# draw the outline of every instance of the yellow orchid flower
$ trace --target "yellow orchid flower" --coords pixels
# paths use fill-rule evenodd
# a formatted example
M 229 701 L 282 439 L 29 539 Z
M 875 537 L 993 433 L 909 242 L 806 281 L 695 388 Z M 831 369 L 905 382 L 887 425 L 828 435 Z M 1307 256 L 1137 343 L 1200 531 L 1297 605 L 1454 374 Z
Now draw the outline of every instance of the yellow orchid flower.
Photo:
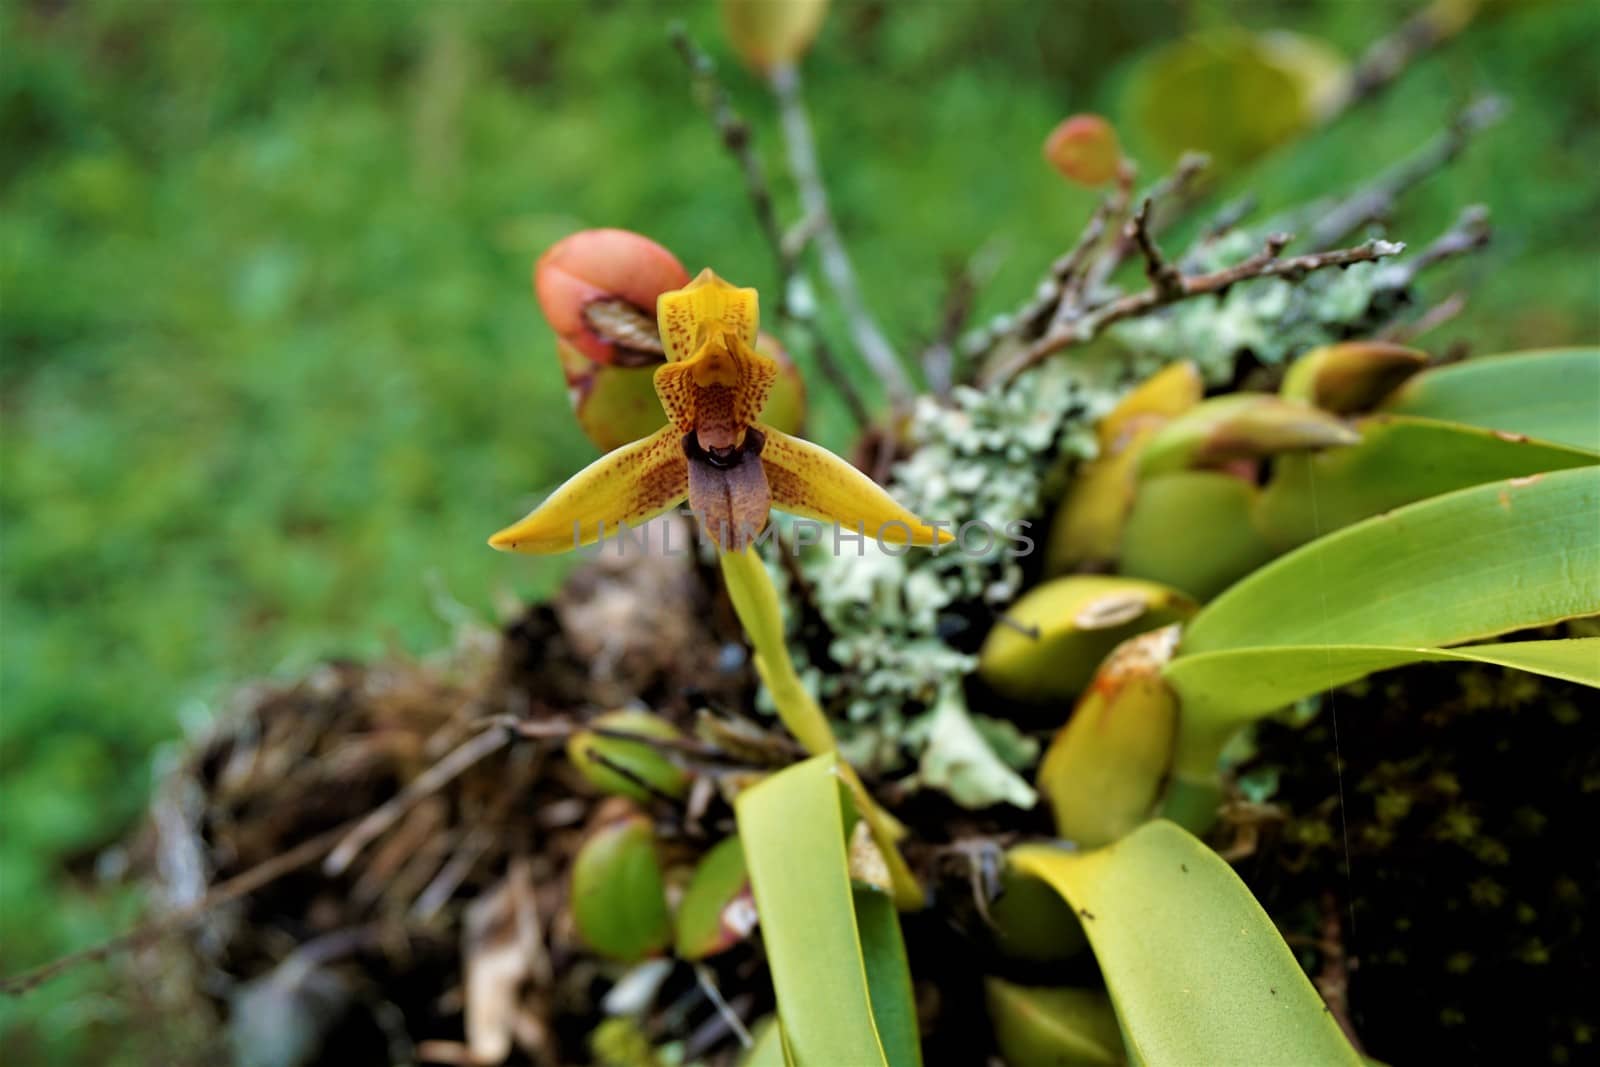
M 654 384 L 668 421 L 658 432 L 603 456 L 563 484 L 527 517 L 490 537 L 489 545 L 501 550 L 540 554 L 570 550 L 663 513 L 687 499 L 707 534 L 725 551 L 742 551 L 766 526 L 771 508 L 830 523 L 888 544 L 934 546 L 954 539 L 901 507 L 874 481 L 828 450 L 757 421 L 779 371 L 775 361 L 755 350 L 759 316 L 757 290 L 734 287 L 707 268 L 685 288 L 660 294 L 657 309 L 659 330 L 667 361 L 655 373 Z

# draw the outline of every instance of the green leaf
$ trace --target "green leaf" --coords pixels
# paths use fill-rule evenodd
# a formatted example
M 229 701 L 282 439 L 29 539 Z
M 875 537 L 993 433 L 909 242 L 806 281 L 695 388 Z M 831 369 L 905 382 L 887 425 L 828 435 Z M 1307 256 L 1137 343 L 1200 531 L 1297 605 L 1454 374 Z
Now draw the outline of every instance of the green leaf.
M 1463 642 L 1600 611 L 1600 537 L 1596 537 L 1596 516 L 1600 514 L 1600 468 L 1587 467 L 1478 486 L 1422 501 L 1347 528 L 1294 551 L 1245 578 L 1199 612 L 1186 629 L 1173 670 L 1188 656 L 1231 649 L 1271 646 L 1347 644 L 1429 647 Z
M 1384 404 L 1384 410 L 1511 432 L 1600 452 L 1600 347 L 1589 346 L 1486 357 L 1426 371 L 1407 382 Z
M 664 886 L 651 822 L 637 813 L 599 828 L 586 840 L 573 863 L 571 893 L 574 921 L 584 941 L 601 954 L 630 961 L 653 955 L 672 942 L 672 925 L 664 894 Z
M 1012 699 L 1054 703 L 1075 698 L 1087 686 L 1106 655 L 1127 638 L 1190 617 L 1198 606 L 1177 591 L 1153 582 L 1123 576 L 1069 575 L 1037 584 L 1006 611 L 1007 624 L 993 626 L 980 651 L 978 673 L 996 691 Z
M 920 1042 L 910 972 L 897 912 L 891 896 L 876 889 L 857 885 L 853 892 L 872 1009 L 879 1036 L 892 1064 L 920 1064 Z
M 838 1064 L 915 1065 L 921 1063 L 913 1016 L 908 1045 L 904 1020 L 898 1016 L 911 1001 L 910 983 L 892 903 L 885 897 L 886 916 L 872 902 L 859 919 L 849 874 L 841 777 L 835 755 L 826 753 L 790 767 L 740 794 L 735 804 L 739 832 L 755 896 L 790 1060 L 801 1067 L 831 1067 Z M 871 991 L 869 980 L 884 987 Z
M 1371 516 L 1433 496 L 1492 481 L 1600 463 L 1600 454 L 1477 427 L 1405 416 L 1384 416 L 1360 420 L 1361 443 L 1318 453 L 1281 456 L 1274 461 L 1272 478 L 1256 502 L 1255 523 L 1277 551 L 1284 551 Z
M 1150 817 L 1170 771 L 1180 726 L 1180 698 L 1162 675 L 1177 642 L 1178 627 L 1174 625 L 1131 638 L 1113 651 L 1061 730 L 1055 735 L 1038 770 L 1038 785 L 1053 807 L 1058 835 L 1085 848 L 1115 841 Z
M 1123 1043 L 1115 1013 L 1107 997 L 1097 990 L 1069 988 L 1035 988 L 1019 986 L 992 977 L 985 979 L 986 998 L 990 1017 L 1002 1056 L 1011 1067 L 1046 1064 L 1056 1067 L 1090 1067 L 1125 1063 Z
M 995 948 L 1009 958 L 1046 963 L 1064 961 L 1080 954 L 1088 947 L 1079 917 L 1049 886 L 1037 878 L 1024 875 L 1007 864 L 1001 872 L 1001 893 L 988 907 L 988 924 Z
M 1199 779 L 1214 773 L 1218 757 L 1231 734 L 1250 721 L 1300 698 L 1353 681 L 1370 673 L 1420 662 L 1457 661 L 1500 665 L 1600 688 L 1600 638 L 1575 639 L 1483 644 L 1450 649 L 1371 645 L 1274 646 L 1221 651 L 1178 658 L 1166 671 L 1167 680 L 1180 694 L 1183 710 L 1175 768 L 1178 774 Z
M 652 712 L 626 709 L 606 713 L 594 718 L 587 728 L 574 733 L 568 740 L 566 749 L 569 760 L 595 786 L 605 792 L 628 797 L 642 803 L 648 803 L 658 794 L 679 798 L 686 795 L 692 781 L 691 775 L 646 741 L 633 741 L 609 734 L 595 733 L 596 728 L 648 739 L 681 740 L 682 734 L 668 722 Z
M 740 1067 L 787 1067 L 789 1061 L 784 1048 L 780 1021 L 776 1016 L 769 1016 L 754 1027 L 753 1043 L 739 1061 Z
M 1192 35 L 1162 47 L 1135 70 L 1127 103 L 1128 113 L 1157 148 L 1173 157 L 1185 150 L 1209 152 L 1220 170 L 1232 170 L 1268 152 L 1310 126 L 1339 92 L 1346 76 L 1342 61 L 1324 45 L 1309 39 L 1283 34 L 1255 34 L 1240 30 L 1222 29 Z
M 1020 846 L 1009 853 L 1013 865 L 1050 883 L 1080 914 L 1118 1014 L 1132 1061 L 1156 1064 L 1356 1064 L 1361 1063 L 1272 922 L 1231 868 L 1205 845 L 1174 824 L 1158 821 L 1146 825 L 1112 846 L 1080 853 L 1043 845 Z
M 1154 476 L 1141 482 L 1123 531 L 1118 572 L 1172 586 L 1203 602 L 1272 558 L 1273 551 L 1256 528 L 1251 515 L 1257 493 L 1255 486 L 1231 475 L 1208 471 L 1187 471 Z
M 748 895 L 749 883 L 741 845 L 737 837 L 729 837 L 711 849 L 699 863 L 684 893 L 676 918 L 676 955 L 685 960 L 697 960 L 724 950 L 743 940 L 750 932 Z M 744 906 L 744 916 L 740 914 L 741 901 Z

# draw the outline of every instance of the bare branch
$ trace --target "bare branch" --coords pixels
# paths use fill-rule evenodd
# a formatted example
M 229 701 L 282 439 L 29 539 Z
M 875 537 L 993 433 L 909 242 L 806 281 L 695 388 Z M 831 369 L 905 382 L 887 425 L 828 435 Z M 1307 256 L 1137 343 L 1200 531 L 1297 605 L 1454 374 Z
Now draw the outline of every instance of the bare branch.
M 1214 243 L 1231 232 L 1258 207 L 1258 200 L 1254 193 L 1245 193 L 1221 206 L 1205 224 L 1195 245 L 1201 247 Z
M 920 360 L 931 391 L 937 396 L 945 396 L 955 382 L 958 339 L 972 313 L 979 292 L 993 275 L 1001 257 L 996 241 L 990 241 L 978 250 L 956 274 L 942 303 L 939 322 L 932 339 L 921 354 Z
M 1053 277 L 1057 284 L 1057 301 L 1049 322 L 1040 332 L 1049 333 L 1080 313 L 1087 294 L 1097 288 L 1109 274 L 1109 270 L 1097 269 L 1092 273 L 1095 253 L 1102 253 L 1100 263 L 1119 258 L 1124 254 L 1119 248 L 1105 253 L 1102 239 L 1108 230 L 1120 224 L 1128 210 L 1135 173 L 1131 164 L 1125 163 L 1119 171 L 1116 188 L 1097 207 L 1074 248 L 1053 265 Z
M 1397 285 L 1407 285 L 1424 270 L 1442 261 L 1479 250 L 1488 244 L 1492 235 L 1487 207 L 1480 204 L 1466 207 L 1453 225 L 1416 255 L 1389 269 L 1395 272 Z
M 770 72 L 770 84 L 777 103 L 791 171 L 807 216 L 818 219 L 814 240 L 823 273 L 840 304 L 856 346 L 865 361 L 883 382 L 892 402 L 899 403 L 912 393 L 911 383 L 896 354 L 865 305 L 853 267 L 833 219 L 822 180 L 811 125 L 801 96 L 799 70 L 793 63 L 781 63 Z
M 796 256 L 788 252 L 782 228 L 778 220 L 774 198 L 761 159 L 754 149 L 752 133 L 748 123 L 734 110 L 728 94 L 718 78 L 714 61 L 694 43 L 681 24 L 672 26 L 669 31 L 670 39 L 690 72 L 699 102 L 711 120 L 725 149 L 735 158 L 743 172 L 746 189 L 763 236 L 776 257 L 780 278 L 779 307 L 781 312 L 788 298 L 789 282 L 794 273 Z
M 1210 165 L 1210 157 L 1203 153 L 1189 152 L 1182 156 L 1172 172 L 1150 186 L 1140 199 L 1141 205 L 1148 204 L 1144 226 L 1147 236 L 1157 235 L 1188 207 L 1198 179 Z M 1079 305 L 1100 290 L 1138 247 L 1137 236 L 1125 225 L 1119 232 L 1117 239 L 1106 252 L 1091 263 L 1078 287 Z M 1056 318 L 1058 323 L 1067 317 L 1067 308 L 1059 309 Z M 1074 315 L 1081 311 L 1081 306 L 1072 310 Z
M 1456 35 L 1468 24 L 1471 16 L 1461 17 L 1462 5 L 1429 4 L 1394 31 L 1371 45 L 1357 62 L 1345 98 L 1323 121 L 1331 122 L 1357 104 L 1376 96 L 1394 82 L 1415 60 Z
M 1126 211 L 1135 172 L 1126 162 L 1119 172 L 1116 188 L 1097 205 L 1073 247 L 1052 262 L 1049 273 L 1037 286 L 1034 295 L 1012 313 L 1001 315 L 966 333 L 957 343 L 957 350 L 965 360 L 974 360 L 990 348 L 1000 336 L 1013 332 L 1024 337 L 1050 332 L 1054 325 L 1074 313 L 1085 282 L 1084 272 L 1113 222 L 1119 222 Z
M 1149 222 L 1152 200 L 1147 196 L 1126 228 L 1126 233 L 1136 244 L 1145 260 L 1146 275 L 1161 302 L 1171 302 L 1183 295 L 1184 281 L 1178 269 L 1165 258 L 1150 231 Z
M 1335 206 L 1316 221 L 1310 232 L 1309 247 L 1314 252 L 1332 247 L 1358 228 L 1383 219 L 1391 213 L 1400 196 L 1452 162 L 1459 156 L 1474 135 L 1497 121 L 1505 111 L 1503 101 L 1493 96 L 1477 100 L 1460 113 L 1446 129 L 1411 156 L 1403 160 Z
M 366 845 L 381 835 L 401 817 L 419 802 L 448 783 L 482 759 L 503 747 L 511 740 L 512 733 L 496 726 L 464 742 L 426 770 L 393 797 L 368 814 L 339 844 L 323 863 L 325 874 L 336 876 L 344 872 Z
M 133 950 L 190 926 L 218 907 L 243 897 L 290 873 L 312 864 L 336 845 L 356 824 L 351 821 L 307 840 L 213 887 L 199 900 L 86 949 L 63 956 L 30 970 L 0 980 L 0 995 L 15 996 L 23 995 L 78 965 L 103 961 L 120 952 Z
M 1359 246 L 1280 259 L 1279 254 L 1291 238 L 1286 233 L 1268 236 L 1262 251 L 1235 266 L 1200 275 L 1178 275 L 1175 285 L 1157 286 L 1112 300 L 1091 310 L 1062 329 L 1046 334 L 1017 358 L 993 371 L 987 384 L 1003 384 L 1055 352 L 1090 339 L 1115 322 L 1152 312 L 1165 306 L 1197 296 L 1220 293 L 1241 282 L 1259 278 L 1276 277 L 1296 282 L 1314 271 L 1376 260 L 1402 252 L 1404 244 L 1373 239 Z
M 1419 337 L 1454 319 L 1465 309 L 1467 302 L 1466 294 L 1458 291 L 1425 311 L 1414 320 L 1403 322 L 1397 321 L 1378 333 L 1375 339 L 1400 344 L 1409 344 Z
M 809 310 L 798 306 L 805 302 L 796 298 L 802 284 L 798 267 L 800 255 L 824 218 L 810 213 L 794 230 L 786 233 L 778 220 L 774 198 L 761 159 L 755 150 L 750 126 L 733 108 L 728 94 L 717 77 L 715 63 L 695 44 L 680 24 L 670 28 L 671 41 L 688 68 L 701 103 L 711 120 L 725 149 L 740 164 L 746 190 L 764 238 L 774 258 L 778 276 L 778 317 L 801 326 L 806 332 L 820 371 L 840 394 L 859 425 L 865 427 L 872 421 L 869 410 L 846 370 L 839 363 Z

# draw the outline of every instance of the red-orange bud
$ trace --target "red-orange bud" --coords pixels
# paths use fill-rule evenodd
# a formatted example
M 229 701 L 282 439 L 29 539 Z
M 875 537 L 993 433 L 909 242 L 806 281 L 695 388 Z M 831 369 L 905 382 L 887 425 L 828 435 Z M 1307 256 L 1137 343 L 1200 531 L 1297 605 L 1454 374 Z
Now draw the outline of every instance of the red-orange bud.
M 656 298 L 660 293 L 685 286 L 690 278 L 681 263 L 666 248 L 634 232 L 618 229 L 593 229 L 576 232 L 550 247 L 534 266 L 534 288 L 542 310 L 558 336 L 589 360 L 606 365 L 642 366 L 661 362 L 663 358 L 655 332 Z
M 1078 114 L 1063 120 L 1051 133 L 1044 144 L 1043 153 L 1046 160 L 1069 180 L 1091 187 L 1105 184 L 1116 176 L 1121 165 L 1122 155 L 1115 129 L 1102 117 L 1092 114 Z

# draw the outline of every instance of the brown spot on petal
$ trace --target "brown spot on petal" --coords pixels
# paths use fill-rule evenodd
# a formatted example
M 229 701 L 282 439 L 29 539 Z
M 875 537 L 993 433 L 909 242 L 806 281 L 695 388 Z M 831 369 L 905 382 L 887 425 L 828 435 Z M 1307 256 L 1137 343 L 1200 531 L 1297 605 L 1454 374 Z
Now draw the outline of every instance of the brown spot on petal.
M 666 364 L 657 371 L 654 379 L 657 392 L 669 419 L 684 433 L 699 431 L 703 448 L 740 442 L 744 429 L 757 420 L 779 371 L 775 361 L 754 351 L 733 335 L 724 334 L 708 342 L 688 359 Z
M 705 532 L 724 551 L 738 551 L 747 546 L 766 525 L 771 507 L 771 496 L 765 470 L 758 457 L 765 442 L 762 433 L 752 430 L 747 432 L 743 445 L 726 448 L 703 449 L 692 432 L 683 438 L 683 450 L 688 459 L 689 487 L 688 499 Z

